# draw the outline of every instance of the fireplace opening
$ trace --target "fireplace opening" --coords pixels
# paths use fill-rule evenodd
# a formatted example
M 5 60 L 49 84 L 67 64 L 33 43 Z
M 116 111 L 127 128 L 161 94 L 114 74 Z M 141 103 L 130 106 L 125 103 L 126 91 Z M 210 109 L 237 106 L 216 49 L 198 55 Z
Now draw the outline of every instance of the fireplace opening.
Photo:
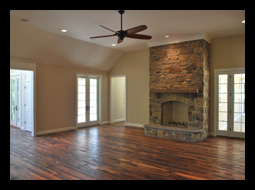
M 184 103 L 177 101 L 170 101 L 162 104 L 162 122 L 161 124 L 165 126 L 184 127 L 186 127 L 187 128 L 189 123 L 188 114 L 188 105 Z

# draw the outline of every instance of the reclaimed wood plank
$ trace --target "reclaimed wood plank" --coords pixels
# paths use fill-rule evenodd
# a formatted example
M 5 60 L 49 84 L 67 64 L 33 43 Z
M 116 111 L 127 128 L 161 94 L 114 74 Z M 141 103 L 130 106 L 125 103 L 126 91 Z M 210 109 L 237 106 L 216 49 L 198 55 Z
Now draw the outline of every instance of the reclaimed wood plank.
M 233 139 L 218 137 L 210 137 L 201 142 L 191 143 L 159 138 L 145 136 L 143 128 L 124 126 L 121 124 L 107 125 L 90 127 L 81 129 L 33 137 L 28 133 L 15 128 L 10 127 L 10 179 L 66 180 L 97 180 L 101 179 L 106 180 L 208 180 L 230 180 L 237 179 L 241 180 L 245 179 L 245 141 L 241 139 Z

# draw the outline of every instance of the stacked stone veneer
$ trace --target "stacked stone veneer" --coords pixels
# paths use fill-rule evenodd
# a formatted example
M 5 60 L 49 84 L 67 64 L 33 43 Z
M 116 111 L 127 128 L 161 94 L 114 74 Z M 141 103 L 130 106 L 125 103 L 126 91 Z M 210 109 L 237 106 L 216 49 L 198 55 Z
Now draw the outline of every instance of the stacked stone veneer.
M 188 113 L 189 123 L 187 128 L 197 130 L 202 128 L 203 131 L 201 139 L 208 137 L 208 119 L 209 97 L 209 51 L 210 45 L 204 40 L 194 40 L 196 41 L 191 41 L 154 47 L 150 47 L 150 100 L 149 104 L 150 124 L 162 124 L 162 104 L 169 101 L 178 101 L 188 105 Z

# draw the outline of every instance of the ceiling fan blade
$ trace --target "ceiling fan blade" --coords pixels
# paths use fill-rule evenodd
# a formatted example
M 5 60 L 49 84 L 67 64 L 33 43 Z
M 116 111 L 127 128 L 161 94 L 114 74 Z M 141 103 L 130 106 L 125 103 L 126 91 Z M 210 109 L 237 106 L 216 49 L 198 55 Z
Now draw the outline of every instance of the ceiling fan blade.
M 139 34 L 130 34 L 132 35 L 127 35 L 126 37 L 138 39 L 146 39 L 144 40 L 150 39 L 153 37 L 151 36 Z
M 120 34 L 118 31 L 115 31 L 104 26 L 100 25 L 98 25 L 106 29 L 115 33 Z
M 122 42 L 123 42 L 123 39 L 122 41 L 119 37 L 118 40 L 118 44 Z
M 146 25 L 139 25 L 141 26 L 134 27 L 126 30 L 127 34 L 128 35 L 135 34 L 136 33 L 144 30 L 148 28 L 147 27 Z
M 98 38 L 111 37 L 116 35 L 114 34 L 110 35 L 108 35 L 98 36 L 90 37 L 90 39 Z

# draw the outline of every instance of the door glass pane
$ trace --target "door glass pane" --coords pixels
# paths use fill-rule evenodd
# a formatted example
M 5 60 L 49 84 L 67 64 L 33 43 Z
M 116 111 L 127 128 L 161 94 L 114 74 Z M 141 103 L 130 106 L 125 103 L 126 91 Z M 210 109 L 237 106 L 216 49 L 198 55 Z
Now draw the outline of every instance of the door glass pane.
M 15 108 L 16 103 L 15 102 L 16 98 L 15 87 L 16 83 L 15 85 L 15 78 L 10 78 L 10 106 L 11 110 L 10 117 L 11 121 L 15 121 L 14 122 L 16 121 Z
M 227 131 L 228 114 L 228 75 L 226 74 L 222 74 L 218 75 L 218 82 L 219 80 L 218 87 L 218 123 L 218 130 L 225 131 Z
M 227 131 L 227 122 L 220 122 L 219 120 L 219 130 L 226 131 Z
M 227 108 L 228 104 L 227 103 L 223 103 L 219 102 L 219 112 L 227 112 L 228 106 Z
M 16 104 L 17 108 L 16 106 L 16 110 L 17 114 L 16 112 L 17 116 L 16 116 L 17 118 L 17 122 L 20 122 L 21 120 L 21 112 L 20 107 L 21 109 L 21 104 L 20 99 L 21 101 L 20 86 L 21 81 L 20 83 L 20 78 L 18 75 L 17 80 L 17 85 L 16 83 L 17 87 L 17 91 L 16 96 L 17 94 L 16 101 L 17 101 Z
M 97 104 L 97 81 L 99 80 L 95 79 L 90 79 L 90 121 L 96 121 L 97 119 L 98 112 L 97 107 L 98 107 Z
M 227 93 L 228 91 L 227 87 L 228 89 L 228 85 L 226 84 L 220 84 L 219 82 L 219 93 Z
M 77 122 L 80 123 L 86 122 L 86 79 L 84 78 L 78 78 L 78 111 Z
M 225 112 L 219 112 L 219 121 L 222 122 L 227 122 L 227 120 L 228 114 Z
M 219 94 L 219 102 L 226 103 L 227 103 L 228 98 L 228 94 Z
M 245 132 L 245 74 L 234 74 L 234 119 L 234 132 Z

